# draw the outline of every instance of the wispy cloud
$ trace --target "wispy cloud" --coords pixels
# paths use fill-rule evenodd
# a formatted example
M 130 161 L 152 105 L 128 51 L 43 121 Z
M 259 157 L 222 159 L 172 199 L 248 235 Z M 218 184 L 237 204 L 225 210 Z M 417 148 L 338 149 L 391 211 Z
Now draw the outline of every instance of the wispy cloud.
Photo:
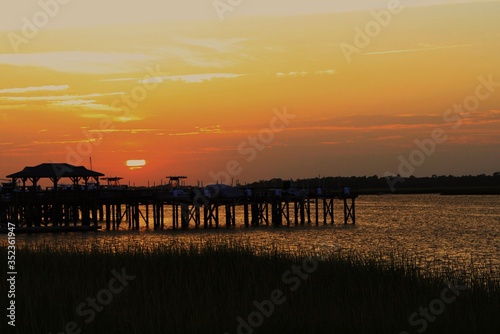
M 117 111 L 121 109 L 117 108 L 114 108 L 108 105 L 97 103 L 96 104 L 96 100 L 88 100 L 77 99 L 73 100 L 58 101 L 50 104 L 53 106 L 58 107 L 70 107 L 83 108 L 95 110 L 106 111 Z M 92 114 L 91 118 L 102 118 L 98 116 L 96 117 L 97 114 Z M 86 118 L 86 114 L 81 116 Z
M 0 101 L 53 101 L 76 100 L 83 100 L 86 98 L 95 98 L 107 96 L 111 96 L 124 95 L 124 92 L 115 92 L 111 93 L 96 93 L 81 95 L 70 95 L 48 96 L 28 96 L 20 97 L 6 96 L 4 97 L 0 96 Z
M 130 133 L 134 134 L 141 133 L 154 133 L 164 131 L 163 129 L 153 129 L 141 128 L 143 129 L 137 128 L 139 129 L 105 129 L 93 130 L 89 130 L 89 132 L 99 132 L 118 133 Z
M 113 79 L 105 79 L 98 81 L 101 82 L 116 82 L 131 81 L 135 81 L 139 79 L 135 78 L 115 78 Z
M 51 85 L 49 86 L 37 86 L 21 88 L 14 88 L 0 89 L 0 94 L 13 93 L 13 94 L 22 93 L 41 91 L 61 91 L 69 89 L 70 85 L 59 85 L 57 86 Z
M 336 73 L 336 71 L 334 70 L 322 70 L 314 72 L 317 74 L 324 75 L 332 75 Z
M 214 79 L 226 79 L 240 77 L 240 74 L 222 73 L 208 73 L 204 74 L 196 74 L 186 75 L 170 76 L 154 77 L 138 81 L 141 83 L 153 83 L 162 82 L 163 80 L 178 81 L 182 81 L 188 83 L 200 83 L 204 81 L 210 81 Z
M 336 73 L 336 71 L 331 69 L 329 70 L 321 70 L 310 72 L 312 71 L 298 71 L 284 72 L 280 72 L 276 73 L 276 76 L 281 77 L 296 77 L 305 76 L 310 74 L 321 75 L 332 75 Z
M 380 141 L 384 141 L 389 140 L 400 139 L 404 137 L 397 135 L 394 136 L 383 136 L 375 138 L 375 140 Z
M 196 127 L 197 131 L 177 132 L 167 134 L 170 136 L 190 136 L 194 135 L 211 134 L 229 134 L 242 133 L 250 130 L 248 130 L 242 131 L 244 130 L 230 130 L 222 129 L 220 125 L 214 125 L 216 126 L 200 127 Z
M 62 52 L 53 52 L 20 54 L 0 54 L 0 65 L 26 66 L 43 67 L 53 70 L 63 72 L 93 74 L 114 73 L 126 73 L 132 71 L 144 71 L 145 65 L 152 61 L 156 61 L 158 59 L 151 55 L 135 53 L 89 52 L 81 52 L 66 51 Z
M 66 100 L 68 101 L 64 101 L 58 102 L 59 105 L 66 106 L 84 106 L 95 103 L 97 101 L 95 100 Z
M 220 125 L 214 125 L 216 126 L 202 127 L 197 127 L 201 133 L 222 133 L 223 131 Z
M 390 124 L 380 125 L 358 126 L 337 126 L 333 125 L 331 126 L 327 125 L 323 126 L 312 126 L 294 127 L 290 127 L 286 130 L 295 131 L 344 131 L 348 131 L 367 132 L 379 130 L 399 130 L 422 129 L 433 128 L 440 125 L 438 124 L 429 123 L 425 124 Z
M 283 77 L 287 76 L 292 77 L 305 76 L 310 72 L 304 71 L 299 71 L 301 72 L 294 71 L 286 73 L 280 72 L 279 71 L 276 75 L 279 77 Z
M 378 51 L 363 53 L 366 55 L 378 55 L 385 54 L 404 53 L 419 52 L 423 52 L 437 50 L 446 49 L 463 48 L 468 47 L 475 46 L 475 44 L 461 44 L 459 45 L 452 45 L 442 46 L 428 47 L 409 49 L 387 50 L 382 51 Z
M 242 76 L 242 74 L 226 73 L 202 73 L 198 74 L 172 75 L 167 76 L 151 77 L 146 79 L 136 78 L 126 78 L 104 79 L 99 82 L 114 82 L 135 81 L 140 84 L 158 83 L 162 83 L 164 81 L 180 82 L 189 83 L 200 83 L 206 81 L 210 81 L 214 79 L 227 79 L 236 78 Z
M 439 114 L 423 113 L 418 113 L 420 114 L 414 113 L 400 113 L 402 114 L 397 114 L 393 115 L 393 117 L 408 118 L 412 118 L 419 117 L 417 118 L 426 117 L 441 117 L 443 116 Z
M 37 141 L 33 141 L 32 144 L 37 145 L 42 145 L 61 144 L 76 144 L 86 142 L 94 142 L 98 140 L 96 139 L 83 139 L 81 140 L 55 140 Z
M 197 131 L 192 131 L 194 132 L 186 132 L 170 133 L 167 135 L 171 136 L 185 136 L 198 135 L 201 133 Z

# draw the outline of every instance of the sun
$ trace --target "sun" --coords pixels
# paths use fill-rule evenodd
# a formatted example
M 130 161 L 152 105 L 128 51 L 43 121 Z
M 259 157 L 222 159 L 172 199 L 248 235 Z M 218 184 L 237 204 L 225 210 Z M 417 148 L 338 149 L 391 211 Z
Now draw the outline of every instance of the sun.
M 143 168 L 146 164 L 146 160 L 127 160 L 126 163 L 130 170 L 139 169 Z

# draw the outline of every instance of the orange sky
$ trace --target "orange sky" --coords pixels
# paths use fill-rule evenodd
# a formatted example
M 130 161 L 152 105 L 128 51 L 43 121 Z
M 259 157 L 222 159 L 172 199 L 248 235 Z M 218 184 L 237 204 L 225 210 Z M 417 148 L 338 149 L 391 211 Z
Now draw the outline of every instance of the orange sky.
M 41 10 L 36 1 L 26 1 L 24 5 L 12 4 L 12 14 L 1 24 L 0 58 L 0 178 L 26 166 L 47 162 L 65 162 L 88 166 L 91 156 L 94 169 L 110 176 L 124 176 L 127 183 L 152 184 L 171 174 L 188 174 L 190 183 L 233 179 L 245 182 L 276 177 L 301 178 L 322 175 L 383 175 L 387 172 L 397 173 L 401 158 L 410 161 L 420 149 L 414 141 L 429 142 L 435 129 L 442 129 L 446 140 L 436 144 L 431 153 L 415 166 L 413 175 L 494 173 L 500 169 L 500 2 L 425 1 L 426 6 L 406 7 L 404 0 L 384 26 L 376 21 L 371 9 L 388 13 L 387 1 L 310 1 L 306 9 L 301 1 L 291 0 L 285 8 L 258 1 L 254 4 L 244 1 L 220 17 L 210 1 L 186 1 L 184 9 L 169 1 L 161 2 L 171 7 L 154 8 L 159 2 L 151 0 L 115 11 L 116 7 L 95 7 L 92 0 L 83 5 L 75 0 L 60 7 L 37 33 L 12 30 L 23 26 L 23 16 L 30 20 Z M 357 27 L 378 29 L 364 46 L 356 41 Z M 470 102 L 472 111 L 460 115 L 448 108 Z M 145 160 L 145 167 L 127 166 L 127 160 Z M 346 46 L 357 49 L 346 57 Z

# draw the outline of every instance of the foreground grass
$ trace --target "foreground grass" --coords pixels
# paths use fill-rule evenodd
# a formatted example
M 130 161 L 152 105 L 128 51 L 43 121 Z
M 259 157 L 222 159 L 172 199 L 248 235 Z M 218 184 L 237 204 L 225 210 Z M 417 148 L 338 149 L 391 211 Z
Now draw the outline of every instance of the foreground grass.
M 458 297 L 447 288 L 449 277 L 423 275 L 410 261 L 403 260 L 393 264 L 350 255 L 328 255 L 306 262 L 309 254 L 289 255 L 272 251 L 256 254 L 246 247 L 228 244 L 181 247 L 171 245 L 152 249 L 130 248 L 128 252 L 117 253 L 111 248 L 86 251 L 44 246 L 35 248 L 17 248 L 16 315 L 16 326 L 0 333 L 237 333 L 399 333 L 403 331 L 410 333 L 429 333 L 500 333 L 498 315 L 500 300 L 500 287 L 497 281 L 483 282 L 468 281 L 466 288 L 460 287 Z M 115 277 L 112 270 L 134 277 L 118 292 L 111 294 L 112 300 L 90 320 L 88 298 L 105 297 L 109 282 Z M 259 317 L 254 301 L 270 300 L 277 288 L 283 293 L 270 316 Z M 427 320 L 417 313 L 411 325 L 408 318 L 421 308 L 438 307 L 444 292 L 450 303 L 441 303 L 445 308 Z M 238 316 L 248 322 L 252 313 L 255 327 L 239 327 Z M 4 269 L 0 285 L 4 295 L 6 278 Z M 6 298 L 2 296 L 2 309 L 6 309 Z M 2 248 L 0 257 L 6 259 L 6 250 Z M 5 316 L 0 328 L 7 328 Z M 121 284 L 114 280 L 114 286 L 117 290 Z M 85 303 L 79 313 L 76 308 Z

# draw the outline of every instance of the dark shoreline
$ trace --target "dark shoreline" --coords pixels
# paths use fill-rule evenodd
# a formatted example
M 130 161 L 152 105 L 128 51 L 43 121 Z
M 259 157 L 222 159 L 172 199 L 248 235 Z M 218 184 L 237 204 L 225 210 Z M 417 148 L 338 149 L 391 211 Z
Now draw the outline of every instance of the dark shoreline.
M 260 181 L 249 184 L 248 187 L 263 188 L 279 188 L 288 185 L 297 188 L 309 189 L 313 190 L 317 188 L 328 189 L 342 189 L 345 187 L 351 187 L 357 189 L 360 195 L 367 194 L 432 194 L 455 195 L 500 195 L 500 172 L 489 175 L 484 174 L 473 176 L 434 175 L 430 177 L 417 177 L 413 176 L 405 177 L 398 176 L 384 177 L 380 177 L 376 175 L 370 176 L 333 176 L 292 180 L 286 180 L 278 178 Z
M 358 191 L 359 195 L 387 195 L 391 194 L 396 195 L 429 194 L 450 195 L 500 195 L 500 187 L 467 187 L 431 188 L 416 188 L 397 188 L 392 192 L 386 188 L 364 188 L 366 189 L 359 188 Z

